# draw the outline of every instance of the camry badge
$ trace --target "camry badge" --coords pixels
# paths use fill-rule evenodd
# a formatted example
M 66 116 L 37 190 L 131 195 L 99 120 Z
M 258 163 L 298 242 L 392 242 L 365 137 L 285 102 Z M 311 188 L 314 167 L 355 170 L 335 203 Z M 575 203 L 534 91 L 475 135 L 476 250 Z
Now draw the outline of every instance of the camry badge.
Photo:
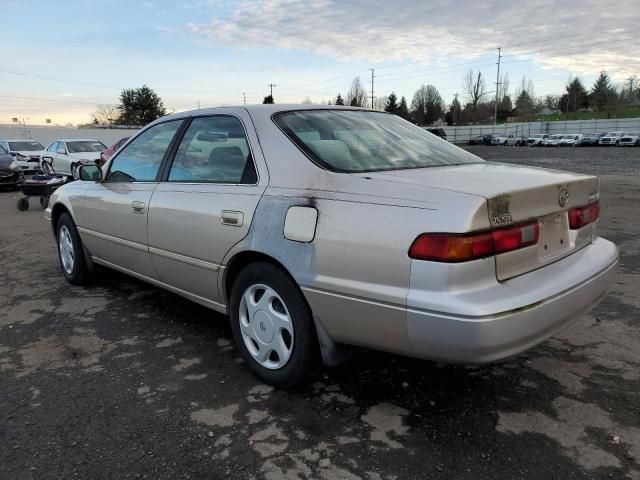
M 561 207 L 565 207 L 568 203 L 569 197 L 569 192 L 566 190 L 561 190 L 559 194 L 558 202 Z

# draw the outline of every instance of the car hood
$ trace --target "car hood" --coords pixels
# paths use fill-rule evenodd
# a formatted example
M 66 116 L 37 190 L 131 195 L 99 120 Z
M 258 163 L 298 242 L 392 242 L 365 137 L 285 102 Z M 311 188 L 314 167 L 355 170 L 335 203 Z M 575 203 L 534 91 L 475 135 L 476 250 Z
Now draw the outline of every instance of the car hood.
M 4 175 L 7 175 L 15 172 L 17 168 L 10 168 L 10 164 L 13 163 L 14 159 L 11 155 L 7 154 L 0 154 L 0 173 Z
M 26 157 L 36 156 L 40 156 L 42 153 L 43 152 L 39 150 L 33 151 L 15 151 L 15 150 L 11 152 Z

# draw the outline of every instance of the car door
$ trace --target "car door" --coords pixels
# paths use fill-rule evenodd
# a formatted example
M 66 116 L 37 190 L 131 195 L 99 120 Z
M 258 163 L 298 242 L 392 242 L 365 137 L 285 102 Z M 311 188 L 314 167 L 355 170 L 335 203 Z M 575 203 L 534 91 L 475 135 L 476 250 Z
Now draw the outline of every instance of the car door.
M 259 176 L 257 166 L 263 162 L 255 133 L 246 127 L 252 124 L 245 111 L 239 111 L 238 115 L 221 115 L 196 117 L 191 120 L 177 149 L 173 161 L 168 164 L 162 181 L 154 192 L 149 209 L 148 232 L 150 256 L 161 281 L 175 288 L 210 302 L 223 304 L 218 292 L 218 277 L 222 260 L 231 247 L 247 235 L 259 200 L 267 185 L 266 167 Z
M 156 187 L 162 162 L 168 157 L 171 145 L 183 121 L 179 119 L 159 123 L 143 131 L 115 156 L 103 181 L 90 184 L 86 192 L 81 213 L 81 236 L 92 256 L 107 264 L 143 277 L 155 279 L 156 273 L 149 257 L 147 242 L 147 217 L 149 203 L 153 192 Z
M 55 151 L 55 154 L 53 158 L 53 167 L 56 173 L 63 174 L 70 174 L 70 162 L 67 150 L 66 143 L 63 141 L 58 141 Z

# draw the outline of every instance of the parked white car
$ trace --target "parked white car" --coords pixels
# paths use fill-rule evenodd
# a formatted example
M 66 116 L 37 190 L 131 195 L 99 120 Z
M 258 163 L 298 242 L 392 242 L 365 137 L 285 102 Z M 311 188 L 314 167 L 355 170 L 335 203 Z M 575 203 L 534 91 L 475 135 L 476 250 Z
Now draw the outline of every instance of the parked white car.
M 637 133 L 629 132 L 625 132 L 620 138 L 619 142 L 619 146 L 640 146 L 640 133 L 636 132 Z
M 491 145 L 507 145 L 514 146 L 519 145 L 521 138 L 517 137 L 513 134 L 508 134 L 501 134 L 492 137 L 491 141 Z
M 0 144 L 4 149 L 8 151 L 10 155 L 14 157 L 17 162 L 20 169 L 24 173 L 34 173 L 38 171 L 40 167 L 40 156 L 41 152 L 44 148 L 43 145 L 36 141 L 29 139 L 7 139 L 5 140 L 0 140 Z
M 108 147 L 101 142 L 93 139 L 62 139 L 51 142 L 43 153 L 42 158 L 51 158 L 51 163 L 54 170 L 57 175 L 67 175 L 72 176 L 79 165 L 83 164 L 100 163 L 100 153 Z
M 619 146 L 620 144 L 620 138 L 622 137 L 623 133 L 624 132 L 609 132 L 599 140 L 599 145 L 606 145 L 611 146 L 609 145 Z
M 560 138 L 559 146 L 579 146 L 581 143 L 584 136 L 583 134 L 564 134 L 566 135 L 562 135 L 561 140 Z
M 550 135 L 548 134 L 536 134 L 526 139 L 526 144 L 529 146 L 539 146 L 544 145 L 544 141 L 550 137 Z
M 543 141 L 543 145 L 545 146 L 549 146 L 558 147 L 562 138 L 562 135 L 550 135 L 548 138 Z

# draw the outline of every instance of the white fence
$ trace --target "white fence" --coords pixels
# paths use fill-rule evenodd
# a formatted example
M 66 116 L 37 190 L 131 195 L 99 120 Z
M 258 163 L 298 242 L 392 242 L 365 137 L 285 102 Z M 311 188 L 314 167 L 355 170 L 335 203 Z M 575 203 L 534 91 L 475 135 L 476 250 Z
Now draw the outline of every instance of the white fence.
M 640 131 L 640 118 L 627 118 L 623 119 L 612 119 L 565 121 L 514 123 L 491 125 L 478 125 L 443 127 L 447 135 L 447 140 L 456 143 L 467 143 L 473 136 L 491 133 L 504 133 L 527 137 L 539 133 L 557 134 L 568 133 L 586 133 L 620 131 L 627 131 L 636 132 Z
M 109 146 L 124 137 L 130 136 L 136 133 L 139 129 L 101 128 L 72 128 L 49 126 L 35 126 L 15 124 L 9 125 L 0 125 L 0 139 L 23 139 L 28 138 L 38 141 L 46 147 L 50 142 L 60 139 L 93 139 L 98 140 Z

